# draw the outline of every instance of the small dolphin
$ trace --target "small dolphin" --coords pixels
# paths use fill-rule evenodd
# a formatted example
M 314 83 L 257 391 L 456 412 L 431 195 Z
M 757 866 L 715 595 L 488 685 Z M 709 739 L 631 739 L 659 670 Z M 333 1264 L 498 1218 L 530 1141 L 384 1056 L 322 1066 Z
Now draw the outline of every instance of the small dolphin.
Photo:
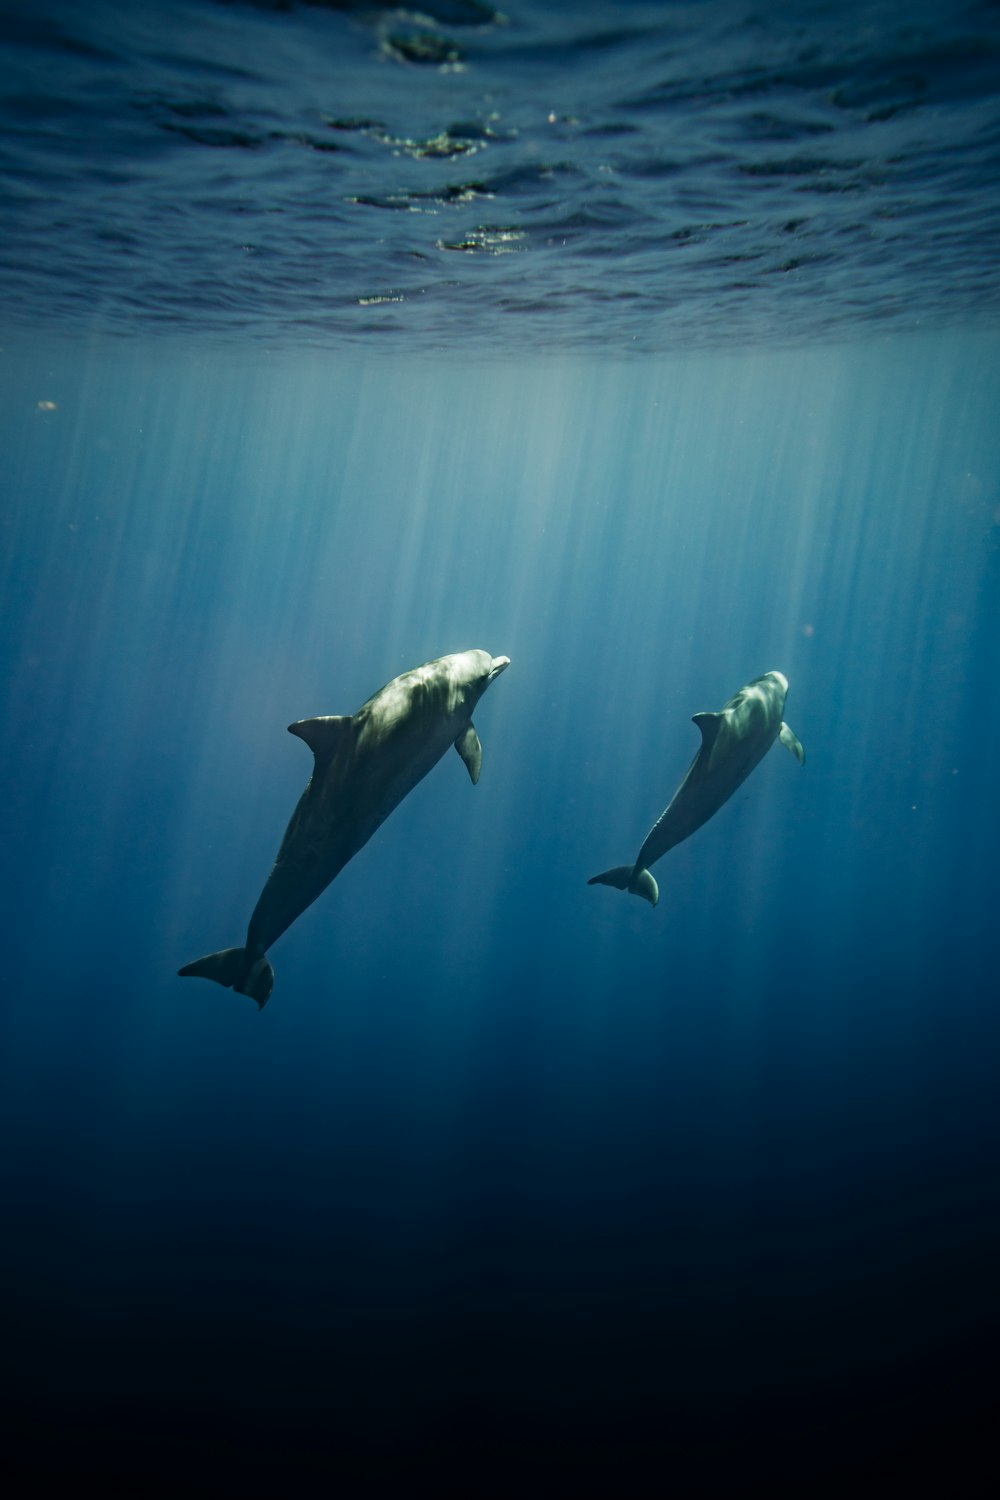
M 245 946 L 212 953 L 178 970 L 181 976 L 205 977 L 253 998 L 261 1010 L 271 994 L 275 975 L 265 953 L 305 909 L 310 906 L 390 814 L 454 743 L 475 785 L 481 770 L 482 749 L 470 715 L 487 687 L 509 664 L 509 657 L 493 657 L 480 649 L 441 657 L 392 679 L 351 716 L 314 717 L 288 725 L 289 732 L 303 739 L 315 755 L 314 771 L 289 823 L 273 867 L 250 920 Z
M 747 684 L 716 713 L 698 713 L 692 717 L 702 734 L 702 743 L 673 798 L 647 836 L 633 866 L 615 867 L 591 878 L 588 884 L 605 884 L 640 896 L 655 907 L 658 900 L 658 886 L 648 867 L 705 823 L 735 792 L 777 739 L 793 753 L 801 766 L 805 759 L 803 746 L 782 718 L 789 683 L 782 673 L 773 670 Z

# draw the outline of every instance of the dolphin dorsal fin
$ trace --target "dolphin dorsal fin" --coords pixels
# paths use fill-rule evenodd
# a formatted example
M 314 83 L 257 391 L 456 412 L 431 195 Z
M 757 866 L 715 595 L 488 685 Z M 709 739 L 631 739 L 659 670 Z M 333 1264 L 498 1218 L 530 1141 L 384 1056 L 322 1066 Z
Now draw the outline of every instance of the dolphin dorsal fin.
M 702 736 L 702 747 L 707 751 L 711 751 L 725 717 L 724 712 L 705 712 L 693 715 L 692 722 L 700 729 Z
M 301 738 L 311 749 L 318 760 L 326 760 L 332 758 L 336 753 L 352 723 L 351 716 L 321 716 L 298 721 L 288 726 L 288 732 Z

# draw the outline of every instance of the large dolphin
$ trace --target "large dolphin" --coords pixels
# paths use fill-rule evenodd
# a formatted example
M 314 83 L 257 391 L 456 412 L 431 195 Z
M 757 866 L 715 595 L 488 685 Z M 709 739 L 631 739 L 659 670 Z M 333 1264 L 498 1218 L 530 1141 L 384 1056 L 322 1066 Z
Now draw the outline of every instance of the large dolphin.
M 328 885 L 453 743 L 475 784 L 480 774 L 482 750 L 471 715 L 485 689 L 510 663 L 481 650 L 470 650 L 434 660 L 391 680 L 353 715 L 310 718 L 288 725 L 289 732 L 303 739 L 315 755 L 313 774 L 291 818 L 271 872 L 250 920 L 245 946 L 212 953 L 179 969 L 179 975 L 209 978 L 250 997 L 262 1008 L 272 992 L 274 974 L 265 952 Z
M 703 741 L 676 793 L 647 836 L 633 865 L 612 868 L 593 877 L 587 884 L 605 884 L 638 895 L 656 907 L 659 891 L 649 868 L 669 850 L 705 823 L 733 795 L 777 739 L 793 753 L 801 766 L 806 758 L 801 743 L 782 718 L 789 683 L 781 672 L 771 671 L 740 689 L 719 712 L 694 714 L 693 721 L 701 731 Z

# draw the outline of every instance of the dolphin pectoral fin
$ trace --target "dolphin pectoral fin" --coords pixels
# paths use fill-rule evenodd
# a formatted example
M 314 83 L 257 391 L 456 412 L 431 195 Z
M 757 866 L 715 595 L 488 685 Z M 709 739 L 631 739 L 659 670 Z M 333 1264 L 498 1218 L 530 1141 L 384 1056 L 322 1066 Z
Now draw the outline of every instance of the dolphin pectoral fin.
M 288 732 L 301 738 L 311 749 L 318 760 L 332 759 L 352 724 L 352 716 L 322 716 L 298 721 L 288 726 Z
M 779 739 L 782 745 L 794 755 L 800 766 L 804 765 L 805 759 L 805 754 L 803 746 L 794 733 L 786 723 L 782 722 L 779 732 Z
M 272 991 L 274 979 L 273 969 L 264 955 L 251 962 L 245 948 L 230 948 L 207 955 L 181 968 L 178 972 L 180 977 L 204 977 L 256 1000 L 259 1009 L 263 1008 Z
M 477 784 L 480 775 L 482 760 L 482 748 L 474 725 L 470 722 L 466 729 L 457 737 L 454 743 L 456 749 L 466 766 L 473 784 Z
M 709 753 L 715 742 L 725 716 L 724 712 L 705 712 L 696 714 L 692 718 L 692 722 L 700 729 L 702 736 L 702 749 Z
M 658 900 L 658 885 L 648 869 L 643 868 L 637 871 L 634 866 L 613 867 L 589 879 L 588 885 L 604 884 L 640 896 L 655 907 Z

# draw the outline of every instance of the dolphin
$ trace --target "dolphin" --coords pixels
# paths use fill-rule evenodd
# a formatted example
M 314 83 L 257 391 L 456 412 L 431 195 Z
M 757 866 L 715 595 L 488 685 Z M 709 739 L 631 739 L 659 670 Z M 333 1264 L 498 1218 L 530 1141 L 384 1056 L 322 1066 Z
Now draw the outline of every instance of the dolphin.
M 287 727 L 315 753 L 313 774 L 291 818 L 272 869 L 250 920 L 245 945 L 209 954 L 179 969 L 180 977 L 205 977 L 254 999 L 261 1010 L 271 994 L 274 976 L 266 951 L 319 896 L 410 791 L 454 744 L 475 785 L 480 776 L 482 748 L 472 721 L 473 710 L 488 686 L 509 664 L 509 658 L 474 649 L 442 657 L 396 677 L 365 702 L 353 716 L 326 716 L 301 720 Z
M 589 879 L 588 885 L 605 884 L 641 897 L 656 907 L 659 888 L 649 869 L 667 851 L 699 829 L 734 794 L 778 738 L 802 766 L 806 758 L 801 743 L 782 718 L 789 683 L 781 672 L 770 671 L 741 688 L 719 711 L 694 714 L 692 722 L 701 730 L 702 743 L 675 795 L 648 834 L 633 865 L 612 868 Z

